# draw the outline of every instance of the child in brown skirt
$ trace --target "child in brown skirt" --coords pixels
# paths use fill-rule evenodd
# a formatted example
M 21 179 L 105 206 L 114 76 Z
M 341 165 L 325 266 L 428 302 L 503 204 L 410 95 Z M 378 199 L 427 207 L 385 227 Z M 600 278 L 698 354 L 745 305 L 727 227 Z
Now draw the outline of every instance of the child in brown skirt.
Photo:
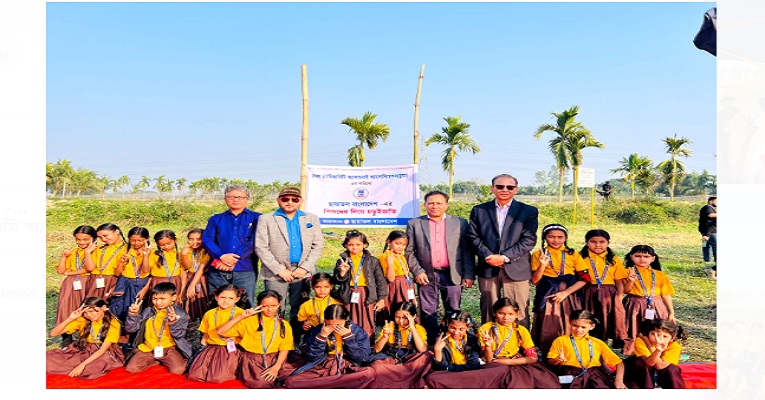
M 80 340 L 63 349 L 56 349 L 46 353 L 46 374 L 65 374 L 83 379 L 94 379 L 104 376 L 111 370 L 122 367 L 124 363 L 124 357 L 120 348 L 117 344 L 120 335 L 121 323 L 109 312 L 104 300 L 97 297 L 89 297 L 63 321 L 51 330 L 50 336 L 54 337 L 63 333 L 71 334 L 75 332 L 79 333 Z
M 143 272 L 150 272 L 151 277 L 149 283 L 148 290 L 152 290 L 157 284 L 164 282 L 172 283 L 178 289 L 178 295 L 175 301 L 178 305 L 183 305 L 183 300 L 182 291 L 185 287 L 187 282 L 187 276 L 180 265 L 181 257 L 178 251 L 176 234 L 171 230 L 166 229 L 156 232 L 153 238 L 158 248 L 157 250 L 144 257 L 142 268 Z
M 433 355 L 427 351 L 427 338 L 425 329 L 414 321 L 418 308 L 410 301 L 395 303 L 392 308 L 393 320 L 384 326 L 373 348 L 374 352 L 387 354 L 390 358 L 373 362 L 371 366 L 375 371 L 377 378 L 371 388 L 397 388 L 406 389 L 423 388 L 425 384 L 423 378 L 430 370 Z
M 85 290 L 90 274 L 84 267 L 86 255 L 84 250 L 95 242 L 97 238 L 95 227 L 86 225 L 81 225 L 74 230 L 73 234 L 77 248 L 73 250 L 63 250 L 56 272 L 66 276 L 61 284 L 58 297 L 58 306 L 57 311 L 56 324 L 61 324 L 71 313 L 79 308 L 85 298 Z
M 406 301 L 410 301 L 417 305 L 413 283 L 409 270 L 406 257 L 404 253 L 408 242 L 406 232 L 399 230 L 394 230 L 388 235 L 383 252 L 378 258 L 384 274 L 388 282 L 388 295 L 385 306 L 385 310 L 379 312 L 377 316 L 379 321 L 387 321 L 392 319 L 392 313 L 391 309 L 394 304 Z
M 192 381 L 218 383 L 236 379 L 239 365 L 240 353 L 238 345 L 242 338 L 237 337 L 218 336 L 218 329 L 244 312 L 243 308 L 248 305 L 246 291 L 232 284 L 217 287 L 214 293 L 217 307 L 208 311 L 203 317 L 198 328 L 203 334 L 201 341 L 203 348 L 194 359 L 189 370 L 188 379 Z
M 85 289 L 85 296 L 89 298 L 93 296 L 108 300 L 112 292 L 123 269 L 121 258 L 125 255 L 127 242 L 120 228 L 116 225 L 112 223 L 105 223 L 96 228 L 98 239 L 104 244 L 100 246 L 90 245 L 85 250 L 86 254 L 84 268 L 92 274 Z
M 625 362 L 625 382 L 628 388 L 639 388 L 652 389 L 658 387 L 665 389 L 682 389 L 686 386 L 679 363 L 682 347 L 677 340 L 684 340 L 686 336 L 682 328 L 671 321 L 660 319 L 644 320 L 640 327 L 640 333 L 635 341 L 635 351 Z
M 560 383 L 571 388 L 598 389 L 612 388 L 625 389 L 624 381 L 624 365 L 619 357 L 601 340 L 590 336 L 589 333 L 598 322 L 593 313 L 586 310 L 576 310 L 570 314 L 570 334 L 558 337 L 553 343 L 547 356 L 549 365 L 557 366 L 556 370 L 560 376 Z M 616 370 L 615 378 L 604 365 L 615 366 Z
M 285 380 L 285 388 L 310 388 L 314 389 L 337 388 L 350 388 L 354 389 L 369 388 L 376 379 L 375 370 L 367 365 L 373 362 L 388 357 L 378 353 L 372 354 L 369 337 L 360 326 L 349 320 L 349 311 L 342 305 L 329 305 L 324 312 L 324 323 L 314 328 L 307 334 L 305 359 L 306 364 L 296 370 Z
M 275 388 L 280 386 L 282 381 L 294 371 L 297 362 L 302 361 L 296 356 L 288 360 L 290 350 L 295 349 L 290 324 L 284 322 L 278 315 L 279 308 L 281 301 L 281 295 L 274 291 L 268 290 L 257 295 L 257 306 L 246 310 L 239 315 L 228 321 L 216 331 L 220 335 L 240 339 L 239 345 L 244 349 L 240 356 L 239 379 L 249 388 Z
M 128 233 L 128 247 L 126 253 L 121 260 L 122 272 L 118 279 L 109 302 L 110 311 L 122 321 L 126 320 L 129 308 L 136 300 L 143 299 L 148 291 L 148 285 L 150 278 L 148 271 L 142 272 L 143 259 L 149 254 L 149 242 L 150 234 L 147 228 L 141 227 L 132 227 Z
M 207 285 L 204 273 L 205 269 L 211 260 L 210 256 L 202 246 L 202 236 L 204 229 L 196 228 L 188 232 L 187 237 L 188 241 L 181 251 L 181 264 L 186 275 L 187 285 L 183 292 L 184 298 L 184 308 L 189 315 L 191 321 L 202 318 L 205 313 L 209 310 L 210 299 L 208 298 Z

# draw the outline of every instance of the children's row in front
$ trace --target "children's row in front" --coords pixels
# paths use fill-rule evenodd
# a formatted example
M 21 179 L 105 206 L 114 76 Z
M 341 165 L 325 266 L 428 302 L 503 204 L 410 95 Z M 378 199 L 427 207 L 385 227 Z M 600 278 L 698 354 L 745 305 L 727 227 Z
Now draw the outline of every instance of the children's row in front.
M 295 352 L 291 327 L 278 316 L 280 295 L 272 290 L 258 294 L 256 308 L 242 309 L 236 305 L 246 303 L 246 292 L 232 284 L 215 291 L 218 306 L 205 314 L 200 325 L 202 350 L 192 357 L 192 349 L 185 337 L 189 316 L 175 301 L 177 296 L 173 283 L 163 282 L 151 289 L 152 306 L 141 311 L 137 303 L 130 306 L 125 328 L 129 332 L 135 332 L 134 350 L 125 364 L 125 357 L 118 343 L 121 327 L 102 298 L 91 297 L 51 331 L 51 336 L 78 332 L 79 340 L 68 347 L 47 352 L 46 372 L 94 379 L 124 365 L 128 373 L 137 373 L 161 363 L 173 374 L 183 374 L 188 367 L 188 380 L 213 383 L 239 379 L 249 388 L 418 388 L 655 388 L 685 388 L 678 363 L 681 349 L 675 339 L 683 337 L 682 332 L 671 320 L 649 319 L 641 327 L 641 336 L 636 340 L 635 353 L 624 362 L 602 341 L 588 334 L 599 323 L 591 312 L 576 309 L 570 316 L 571 334 L 555 338 L 545 364 L 537 363 L 538 355 L 528 330 L 517 323 L 519 306 L 510 299 L 502 298 L 493 305 L 493 320 L 472 333 L 473 321 L 468 312 L 456 311 L 447 315 L 441 332 L 430 352 L 426 344 L 426 332 L 416 321 L 416 308 L 412 302 L 400 302 L 393 306 L 394 320 L 383 328 L 373 346 L 364 330 L 351 320 L 346 305 L 313 303 L 316 320 L 307 321 L 311 326 L 301 353 Z M 615 375 L 606 366 L 615 368 Z

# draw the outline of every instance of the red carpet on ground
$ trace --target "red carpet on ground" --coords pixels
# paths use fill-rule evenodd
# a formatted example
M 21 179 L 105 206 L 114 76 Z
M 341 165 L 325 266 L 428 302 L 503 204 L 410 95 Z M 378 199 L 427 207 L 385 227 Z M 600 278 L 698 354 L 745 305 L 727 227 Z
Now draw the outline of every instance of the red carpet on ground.
M 51 389 L 165 389 L 169 388 L 180 389 L 247 389 L 240 381 L 234 380 L 217 384 L 193 382 L 188 380 L 183 376 L 173 375 L 169 373 L 165 367 L 157 365 L 139 374 L 129 374 L 122 368 L 112 371 L 105 376 L 95 380 L 84 380 L 63 375 L 46 375 L 46 388 Z M 682 363 L 681 366 L 687 387 L 693 389 L 716 389 L 716 363 Z

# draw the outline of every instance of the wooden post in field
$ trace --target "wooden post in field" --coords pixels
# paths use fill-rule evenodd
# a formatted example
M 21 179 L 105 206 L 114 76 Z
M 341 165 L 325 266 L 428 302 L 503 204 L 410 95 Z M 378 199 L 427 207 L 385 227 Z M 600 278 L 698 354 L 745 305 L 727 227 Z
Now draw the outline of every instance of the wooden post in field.
M 307 80 L 307 68 L 305 64 L 301 65 L 302 97 L 302 119 L 301 156 L 301 164 L 300 187 L 304 200 L 307 196 L 306 190 L 307 182 L 307 173 L 306 168 L 307 162 L 308 144 L 309 104 Z M 305 201 L 303 201 L 299 207 L 304 210 Z
M 418 156 L 419 136 L 418 127 L 418 123 L 419 103 L 422 84 L 422 81 L 424 77 L 424 71 L 425 65 L 423 64 L 420 72 L 418 82 L 418 86 L 415 103 L 414 124 L 414 139 L 413 143 L 414 147 L 414 159 L 413 163 L 418 164 L 419 160 Z

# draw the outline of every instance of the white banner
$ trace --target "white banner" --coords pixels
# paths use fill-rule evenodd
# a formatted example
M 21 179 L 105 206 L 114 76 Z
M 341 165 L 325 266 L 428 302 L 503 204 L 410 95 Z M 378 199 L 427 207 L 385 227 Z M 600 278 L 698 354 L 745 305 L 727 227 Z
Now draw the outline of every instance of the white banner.
M 307 192 L 305 210 L 318 216 L 322 226 L 386 227 L 403 226 L 411 219 L 419 216 L 419 190 L 416 164 L 372 167 L 349 167 L 307 165 Z
M 578 188 L 591 188 L 595 187 L 595 169 L 581 167 L 577 170 L 579 171 L 578 178 Z

